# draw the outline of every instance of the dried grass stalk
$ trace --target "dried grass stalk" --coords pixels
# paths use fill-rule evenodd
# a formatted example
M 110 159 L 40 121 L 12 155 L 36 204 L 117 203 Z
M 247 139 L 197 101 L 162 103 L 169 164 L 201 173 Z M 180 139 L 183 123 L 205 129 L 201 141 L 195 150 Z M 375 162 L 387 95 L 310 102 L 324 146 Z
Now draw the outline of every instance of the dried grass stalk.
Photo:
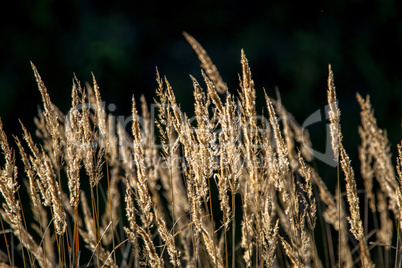
M 338 159 L 338 152 L 340 156 L 340 163 L 345 177 L 347 198 L 351 215 L 348 219 L 351 227 L 350 230 L 353 235 L 359 242 L 361 253 L 361 258 L 362 262 L 365 267 L 370 267 L 373 265 L 371 261 L 365 238 L 362 221 L 360 217 L 360 211 L 359 198 L 357 194 L 356 183 L 352 166 L 350 164 L 350 159 L 343 146 L 341 132 L 339 124 L 340 118 L 340 113 L 337 104 L 333 75 L 331 68 L 329 65 L 328 94 L 329 113 L 332 148 L 335 154 L 335 159 Z
M 42 247 L 39 247 L 32 237 L 24 227 L 21 212 L 21 206 L 16 197 L 19 186 L 17 182 L 17 168 L 15 165 L 15 161 L 14 154 L 8 142 L 7 137 L 3 129 L 3 125 L 0 118 L 0 145 L 4 155 L 5 161 L 5 166 L 1 169 L 0 178 L 0 190 L 4 198 L 6 203 L 3 203 L 3 207 L 4 211 L 0 210 L 1 215 L 4 220 L 9 223 L 9 224 L 14 231 L 14 234 L 22 244 L 36 259 L 41 267 L 51 267 L 51 263 L 44 255 Z
M 374 112 L 371 107 L 369 95 L 364 99 L 357 93 L 357 99 L 361 107 L 361 126 L 358 130 L 362 140 L 362 145 L 360 150 L 365 150 L 359 153 L 359 156 L 362 160 L 362 174 L 365 181 L 365 185 L 369 200 L 373 200 L 373 195 L 370 188 L 372 184 L 371 180 L 374 177 L 378 182 L 383 193 L 387 196 L 389 209 L 390 209 L 396 214 L 400 213 L 397 207 L 398 199 L 396 192 L 398 187 L 397 182 L 395 179 L 395 174 L 391 159 L 390 146 L 388 142 L 387 133 L 378 127 L 374 116 Z
M 192 36 L 185 32 L 183 32 L 183 35 L 193 48 L 197 55 L 201 63 L 201 66 L 205 71 L 208 76 L 213 82 L 216 86 L 217 87 L 217 91 L 221 94 L 225 93 L 227 90 L 227 86 L 226 84 L 221 77 L 216 67 L 213 63 L 212 61 L 203 48 Z

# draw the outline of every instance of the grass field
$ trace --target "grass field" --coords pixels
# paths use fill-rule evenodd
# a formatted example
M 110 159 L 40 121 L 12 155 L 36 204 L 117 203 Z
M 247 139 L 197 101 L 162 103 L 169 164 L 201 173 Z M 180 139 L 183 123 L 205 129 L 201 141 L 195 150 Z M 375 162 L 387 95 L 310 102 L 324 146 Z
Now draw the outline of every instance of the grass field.
M 194 116 L 189 116 L 181 110 L 168 79 L 156 72 L 157 87 L 153 106 L 142 97 L 133 96 L 131 117 L 115 116 L 102 99 L 95 77 L 91 85 L 82 85 L 76 76 L 73 80 L 71 109 L 64 115 L 51 100 L 50 95 L 34 64 L 32 66 L 44 104 L 35 120 L 37 130 L 26 129 L 21 121 L 21 134 L 10 138 L 6 134 L 7 127 L 0 122 L 0 142 L 3 153 L 0 187 L 2 197 L 0 249 L 0 267 L 167 267 L 374 267 L 400 267 L 400 247 L 402 212 L 402 141 L 392 153 L 385 130 L 378 128 L 369 96 L 356 96 L 361 108 L 361 124 L 358 129 L 362 142 L 358 145 L 360 171 L 353 171 L 347 150 L 342 143 L 341 119 L 331 66 L 328 70 L 328 112 L 331 149 L 325 159 L 329 166 L 336 166 L 337 189 L 328 188 L 315 165 L 316 158 L 307 130 L 296 121 L 282 104 L 278 93 L 275 98 L 264 92 L 266 105 L 263 114 L 257 113 L 255 87 L 245 52 L 241 51 L 240 90 L 231 92 L 201 45 L 185 32 L 185 37 L 201 60 L 203 81 L 197 81 L 193 76 Z

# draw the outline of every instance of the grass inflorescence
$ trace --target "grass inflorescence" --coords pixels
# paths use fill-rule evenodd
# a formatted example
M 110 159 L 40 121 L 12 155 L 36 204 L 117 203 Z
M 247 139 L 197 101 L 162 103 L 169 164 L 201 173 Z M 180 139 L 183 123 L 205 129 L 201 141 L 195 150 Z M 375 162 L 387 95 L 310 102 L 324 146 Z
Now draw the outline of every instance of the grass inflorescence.
M 369 97 L 356 96 L 361 108 L 361 125 L 358 129 L 361 139 L 359 150 L 360 172 L 353 171 L 350 158 L 342 143 L 341 116 L 336 95 L 333 73 L 329 65 L 328 86 L 328 114 L 333 160 L 337 168 L 338 187 L 329 190 L 314 163 L 315 157 L 307 130 L 298 124 L 282 104 L 279 95 L 275 99 L 264 91 L 267 119 L 257 114 L 256 91 L 245 52 L 241 51 L 240 89 L 235 94 L 231 93 L 209 56 L 194 38 L 185 32 L 185 37 L 201 60 L 203 82 L 192 76 L 194 99 L 194 117 L 190 117 L 180 108 L 168 79 L 157 72 L 156 115 L 152 115 L 145 98 L 140 98 L 140 108 L 136 104 L 136 95 L 132 100 L 132 113 L 128 120 L 116 121 L 114 115 L 107 112 L 94 75 L 92 85 L 84 85 L 74 76 L 70 110 L 64 115 L 51 100 L 50 95 L 36 67 L 32 66 L 44 106 L 35 119 L 37 141 L 21 121 L 22 134 L 10 142 L 0 119 L 0 141 L 3 157 L 0 179 L 0 190 L 2 194 L 0 267 L 46 267 L 147 267 L 364 267 L 400 265 L 402 214 L 402 141 L 398 148 L 395 167 L 386 133 L 378 127 Z M 22 202 L 21 194 L 29 195 L 29 202 Z M 360 180 L 365 189 L 358 189 L 356 181 Z M 370 209 L 362 210 L 363 201 Z

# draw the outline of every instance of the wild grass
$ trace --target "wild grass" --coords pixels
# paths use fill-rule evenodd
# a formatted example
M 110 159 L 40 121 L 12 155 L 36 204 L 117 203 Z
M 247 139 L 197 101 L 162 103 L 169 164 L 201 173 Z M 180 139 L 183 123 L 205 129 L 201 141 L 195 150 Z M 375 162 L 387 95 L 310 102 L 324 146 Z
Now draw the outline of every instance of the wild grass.
M 328 76 L 328 100 L 332 154 L 338 166 L 338 187 L 329 190 L 315 165 L 308 132 L 297 123 L 282 104 L 279 96 L 275 99 L 265 92 L 267 119 L 257 114 L 256 91 L 246 55 L 241 51 L 240 90 L 232 94 L 206 52 L 194 38 L 185 33 L 185 37 L 200 58 L 203 79 L 201 83 L 192 77 L 194 97 L 194 117 L 190 117 L 181 110 L 169 81 L 157 72 L 155 101 L 158 112 L 153 116 L 144 97 L 140 97 L 141 113 L 132 98 L 132 116 L 121 122 L 105 109 L 95 77 L 92 84 L 83 86 L 74 76 L 70 110 L 65 115 L 52 102 L 48 91 L 36 67 L 32 66 L 44 105 L 35 119 L 37 140 L 21 121 L 22 134 L 9 141 L 0 119 L 0 143 L 3 153 L 0 188 L 2 194 L 0 267 L 7 267 L 213 267 L 389 267 L 400 267 L 402 215 L 402 141 L 397 147 L 397 157 L 393 160 L 386 132 L 378 127 L 369 97 L 356 96 L 361 108 L 361 125 L 358 129 L 361 139 L 359 150 L 360 172 L 353 171 L 350 158 L 342 142 L 341 120 L 331 67 Z M 361 210 L 367 202 L 370 210 Z

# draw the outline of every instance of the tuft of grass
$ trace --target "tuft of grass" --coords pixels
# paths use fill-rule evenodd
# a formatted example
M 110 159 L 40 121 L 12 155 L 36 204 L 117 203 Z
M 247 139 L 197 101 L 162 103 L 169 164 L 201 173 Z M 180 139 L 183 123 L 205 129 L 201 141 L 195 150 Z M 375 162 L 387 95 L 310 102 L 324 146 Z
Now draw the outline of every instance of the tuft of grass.
M 265 92 L 267 119 L 257 113 L 255 86 L 245 51 L 241 51 L 240 59 L 241 69 L 239 91 L 231 93 L 212 61 L 200 44 L 189 34 L 183 33 L 201 61 L 203 83 L 191 76 L 193 84 L 195 116 L 191 118 L 181 110 L 168 79 L 156 73 L 157 86 L 155 100 L 158 114 L 152 115 L 143 96 L 138 110 L 134 95 L 132 101 L 132 115 L 120 122 L 105 109 L 95 77 L 92 84 L 84 86 L 74 76 L 71 100 L 71 109 L 64 115 L 51 100 L 50 95 L 36 67 L 31 64 L 44 104 L 35 120 L 40 143 L 35 143 L 30 132 L 21 121 L 22 135 L 13 137 L 18 153 L 8 139 L 0 118 L 0 143 L 3 154 L 0 182 L 2 197 L 0 263 L 1 267 L 79 267 L 84 266 L 107 267 L 179 267 L 183 266 L 206 267 L 320 267 L 329 266 L 347 267 L 400 266 L 402 215 L 402 140 L 398 148 L 395 167 L 385 131 L 378 128 L 369 97 L 356 96 L 361 108 L 361 117 L 359 155 L 361 176 L 356 176 L 342 142 L 342 133 L 332 70 L 329 65 L 328 87 L 329 125 L 333 155 L 337 164 L 338 189 L 328 189 L 316 168 L 308 132 L 297 123 L 282 104 L 279 95 L 276 100 Z M 29 197 L 29 204 L 20 200 L 24 192 Z M 364 189 L 358 189 L 358 179 L 364 184 Z M 360 209 L 367 202 L 370 210 Z M 19 166 L 25 171 L 18 175 Z

